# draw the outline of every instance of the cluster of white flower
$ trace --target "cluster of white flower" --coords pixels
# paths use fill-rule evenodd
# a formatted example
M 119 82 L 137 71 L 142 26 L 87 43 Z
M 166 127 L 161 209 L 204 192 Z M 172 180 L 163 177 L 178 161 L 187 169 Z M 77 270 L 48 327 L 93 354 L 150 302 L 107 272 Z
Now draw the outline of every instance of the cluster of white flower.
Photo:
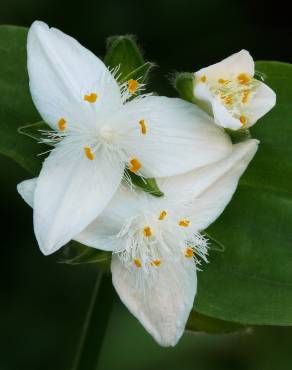
M 53 253 L 73 239 L 91 247 L 113 252 L 111 268 L 114 287 L 122 300 L 161 346 L 175 345 L 182 334 L 196 294 L 196 266 L 207 257 L 207 241 L 200 233 L 220 215 L 233 195 L 239 179 L 257 150 L 258 140 L 250 139 L 234 145 L 223 128 L 238 129 L 244 127 L 248 128 L 275 105 L 275 94 L 269 87 L 254 78 L 254 62 L 247 51 L 242 51 L 210 67 L 202 69 L 194 74 L 194 95 L 197 105 L 179 99 L 139 94 L 139 81 L 131 80 L 121 86 L 102 61 L 72 38 L 41 22 L 35 22 L 30 29 L 27 42 L 30 89 L 34 103 L 43 119 L 52 129 L 51 137 L 55 146 L 44 162 L 38 178 L 24 181 L 18 185 L 18 191 L 34 211 L 34 229 L 41 251 L 46 255 Z M 125 168 L 143 178 L 154 177 L 165 196 L 158 198 L 133 187 L 123 177 Z

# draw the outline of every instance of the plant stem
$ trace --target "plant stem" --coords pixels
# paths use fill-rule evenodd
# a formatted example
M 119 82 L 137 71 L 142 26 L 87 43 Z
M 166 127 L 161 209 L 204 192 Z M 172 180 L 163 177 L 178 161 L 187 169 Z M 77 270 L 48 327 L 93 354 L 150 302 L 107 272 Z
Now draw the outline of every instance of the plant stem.
M 74 364 L 72 370 L 96 370 L 101 349 L 108 322 L 110 317 L 114 295 L 110 275 L 100 271 L 97 277 L 95 285 L 92 294 L 90 303 L 88 308 L 83 327 L 76 356 L 75 355 Z

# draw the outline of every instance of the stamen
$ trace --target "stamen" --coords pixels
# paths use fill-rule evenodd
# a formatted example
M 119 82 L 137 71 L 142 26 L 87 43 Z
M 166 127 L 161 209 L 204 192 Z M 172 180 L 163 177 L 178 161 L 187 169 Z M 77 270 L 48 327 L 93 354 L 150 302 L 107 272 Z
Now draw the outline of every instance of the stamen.
M 242 73 L 238 75 L 237 78 L 240 84 L 244 84 L 242 85 L 249 83 L 251 78 L 250 77 L 250 76 L 245 73 Z
M 228 95 L 229 96 L 226 96 L 224 100 L 227 105 L 232 105 L 233 104 L 233 100 L 232 96 Z
M 93 160 L 94 158 L 94 154 L 92 152 L 90 147 L 84 147 L 85 154 L 86 156 L 89 160 Z
M 204 75 L 200 77 L 200 81 L 203 83 L 205 83 L 207 81 L 207 77 Z
M 185 251 L 185 257 L 188 258 L 192 258 L 194 254 L 193 249 L 191 248 L 186 248 Z
M 185 219 L 180 221 L 179 222 L 179 226 L 184 227 L 188 227 L 190 223 L 190 221 Z
M 241 115 L 239 119 L 242 125 L 244 125 L 245 124 L 247 120 L 246 116 L 242 115 Z
M 244 90 L 243 93 L 242 99 L 242 103 L 247 103 L 250 92 L 250 90 Z
M 142 266 L 140 259 L 134 259 L 133 261 L 137 268 L 141 268 Z
M 162 220 L 166 217 L 167 213 L 166 211 L 162 211 L 160 214 L 158 219 L 161 220 Z
M 127 82 L 128 84 L 128 90 L 131 94 L 135 94 L 138 89 L 139 85 L 138 81 L 133 79 L 131 79 Z
M 96 102 L 97 98 L 97 94 L 95 93 L 90 93 L 92 94 L 84 95 L 84 100 L 90 103 L 92 103 Z
M 218 83 L 223 84 L 227 84 L 231 81 L 227 80 L 226 80 L 222 78 L 220 78 L 219 80 L 218 78 Z
M 129 170 L 134 173 L 136 173 L 142 166 L 140 162 L 139 163 L 138 159 L 134 158 L 130 160 L 131 167 L 130 165 Z
M 60 131 L 64 131 L 66 127 L 66 120 L 63 118 L 61 118 L 58 122 L 58 126 Z
M 160 259 L 156 259 L 151 261 L 151 266 L 157 266 L 157 267 L 161 265 L 161 260 Z
M 143 233 L 145 237 L 151 237 L 152 235 L 152 231 L 150 227 L 148 226 L 143 229 Z
M 147 132 L 147 127 L 145 123 L 145 120 L 143 119 L 139 121 L 139 123 L 141 127 L 141 132 L 142 134 L 146 134 Z

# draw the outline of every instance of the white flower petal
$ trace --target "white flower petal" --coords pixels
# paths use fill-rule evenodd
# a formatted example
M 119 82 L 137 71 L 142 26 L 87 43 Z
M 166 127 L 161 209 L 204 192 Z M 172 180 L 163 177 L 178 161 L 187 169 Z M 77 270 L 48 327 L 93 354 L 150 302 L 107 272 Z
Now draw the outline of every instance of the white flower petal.
M 158 184 L 167 197 L 171 198 L 176 196 L 179 188 L 181 198 L 186 200 L 189 204 L 189 208 L 192 231 L 198 231 L 203 230 L 208 227 L 211 223 L 217 219 L 230 201 L 236 189 L 240 177 L 246 169 L 249 163 L 257 151 L 258 144 L 258 140 L 248 140 L 248 141 L 236 144 L 231 155 L 225 159 L 215 164 L 210 165 L 196 171 L 192 171 L 187 174 L 170 178 L 158 180 Z
M 202 76 L 206 76 L 208 82 L 208 79 L 227 78 L 232 74 L 236 75 L 241 73 L 245 73 L 251 76 L 255 75 L 254 74 L 254 63 L 253 59 L 249 53 L 249 52 L 245 50 L 241 50 L 241 51 L 232 55 L 217 63 L 205 68 L 200 69 L 199 71 L 195 73 L 196 77 L 199 78 Z
M 225 128 L 230 128 L 228 129 L 236 130 L 242 128 L 242 124 L 241 124 L 240 120 L 232 116 L 232 114 L 225 108 L 223 104 L 219 102 L 216 98 L 212 98 L 211 100 L 211 104 L 213 109 L 214 119 L 216 124 Z
M 17 189 L 19 193 L 26 203 L 32 207 L 33 208 L 34 195 L 37 182 L 37 178 L 32 178 L 34 179 L 30 179 L 22 181 L 22 182 L 17 185 Z
M 257 87 L 255 96 L 251 100 L 248 106 L 248 110 L 250 118 L 248 122 L 247 127 L 249 127 L 256 123 L 258 119 L 259 119 L 272 109 L 276 103 L 276 95 L 274 91 L 269 87 L 265 84 L 259 81 L 259 86 Z
M 117 256 L 113 255 L 111 268 L 113 284 L 123 303 L 127 306 L 129 310 L 142 324 L 145 328 L 161 346 L 174 346 L 178 341 L 183 333 L 190 312 L 192 308 L 197 286 L 196 270 L 194 260 L 183 257 L 187 261 L 182 261 L 162 263 L 157 269 L 157 274 L 154 281 L 149 282 L 149 276 L 138 269 L 136 270 L 129 270 L 122 264 Z M 136 283 L 140 278 L 141 287 Z
M 96 114 L 101 109 L 111 109 L 121 104 L 121 96 L 118 84 L 101 60 L 71 37 L 54 28 L 50 28 L 43 22 L 35 21 L 29 31 L 27 44 L 28 58 L 28 69 L 30 81 L 30 88 L 33 100 L 39 112 L 45 121 L 54 129 L 58 128 L 58 123 L 61 118 L 65 119 L 68 129 L 73 126 L 96 125 Z M 97 99 L 94 104 L 84 100 L 84 95 L 97 94 Z
M 80 232 L 102 212 L 113 196 L 119 185 L 123 174 L 123 169 L 116 158 L 109 158 L 101 152 L 97 153 L 93 160 L 87 159 L 82 148 L 79 152 L 75 147 L 70 151 L 57 147 L 45 161 L 38 179 L 34 199 L 34 226 L 35 232 L 40 248 L 44 254 L 48 254 L 52 253 L 69 241 Z
M 129 154 L 129 159 L 134 156 L 141 164 L 140 174 L 146 177 L 171 176 L 183 173 L 199 167 L 204 166 L 217 161 L 230 154 L 232 147 L 231 141 L 224 131 L 214 125 L 213 120 L 205 113 L 193 104 L 184 101 L 180 99 L 151 96 L 140 100 L 131 102 L 126 104 L 124 113 L 121 119 L 123 119 L 123 129 L 121 141 Z M 146 127 L 146 133 L 143 134 L 139 122 L 143 120 Z
M 101 250 L 112 251 L 121 250 L 123 246 L 121 244 L 122 241 L 118 238 L 116 236 L 123 225 L 125 218 L 133 216 L 134 209 L 136 209 L 135 215 L 139 212 L 140 198 L 136 196 L 136 193 L 124 187 L 121 187 L 112 200 L 100 216 L 99 216 L 73 239 L 83 244 Z M 37 178 L 27 180 L 23 181 L 17 185 L 17 190 L 26 203 L 33 208 L 34 195 L 37 183 Z
M 112 251 L 123 250 L 123 240 L 118 237 L 117 235 L 120 231 L 123 225 L 132 218 L 140 214 L 143 208 L 143 193 L 137 193 L 129 188 L 121 185 L 119 189 L 116 193 L 112 200 L 103 212 L 93 222 L 74 238 L 74 239 L 83 244 L 91 247 L 103 250 Z

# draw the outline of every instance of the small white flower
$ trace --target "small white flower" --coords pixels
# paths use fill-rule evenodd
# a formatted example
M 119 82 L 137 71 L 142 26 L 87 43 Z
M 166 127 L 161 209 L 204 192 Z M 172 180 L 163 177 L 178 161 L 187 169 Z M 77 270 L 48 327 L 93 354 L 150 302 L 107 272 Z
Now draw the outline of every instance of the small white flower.
M 50 139 L 56 146 L 44 163 L 37 184 L 34 202 L 34 229 L 40 248 L 45 255 L 57 250 L 96 218 L 109 202 L 120 184 L 125 166 L 144 177 L 170 176 L 179 174 L 216 161 L 228 155 L 231 149 L 230 139 L 218 129 L 214 129 L 210 118 L 191 105 L 179 99 L 143 95 L 128 101 L 130 97 L 135 97 L 139 85 L 138 81 L 131 80 L 120 86 L 101 60 L 69 36 L 41 22 L 34 22 L 30 29 L 27 42 L 28 59 L 28 68 L 31 94 L 36 107 L 44 120 L 54 131 L 49 133 Z
M 195 73 L 194 92 L 195 98 L 202 107 L 214 116 L 215 123 L 220 126 L 235 130 L 242 128 L 248 128 L 257 122 L 257 120 L 273 108 L 276 102 L 276 95 L 268 86 L 254 78 L 255 73 L 253 60 L 249 53 L 244 49 L 239 52 L 234 54 L 218 63 L 202 69 Z
M 113 283 L 122 301 L 139 320 L 160 345 L 167 346 L 175 345 L 183 333 L 196 293 L 197 286 L 196 265 L 200 263 L 200 259 L 206 260 L 207 242 L 199 232 L 209 226 L 223 211 L 235 191 L 239 178 L 256 152 L 258 144 L 256 139 L 234 145 L 231 155 L 221 161 L 183 175 L 158 180 L 159 185 L 166 195 L 161 198 L 156 198 L 141 191 L 137 191 L 122 185 L 104 212 L 74 239 L 88 246 L 113 252 L 111 268 Z M 27 203 L 33 206 L 37 179 L 23 181 L 18 187 L 19 192 Z

